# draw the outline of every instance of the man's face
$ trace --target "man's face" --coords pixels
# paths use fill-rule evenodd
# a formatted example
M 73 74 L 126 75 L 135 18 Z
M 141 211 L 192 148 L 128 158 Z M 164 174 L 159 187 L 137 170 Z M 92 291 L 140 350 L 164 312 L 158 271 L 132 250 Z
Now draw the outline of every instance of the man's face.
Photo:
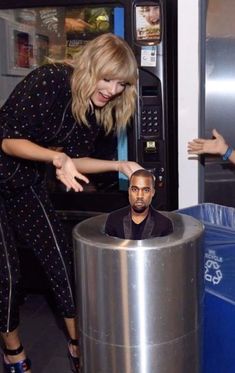
M 131 179 L 128 191 L 129 199 L 130 204 L 133 210 L 138 213 L 143 213 L 149 206 L 155 193 L 155 190 L 152 183 L 152 179 L 148 177 L 138 176 L 133 176 Z

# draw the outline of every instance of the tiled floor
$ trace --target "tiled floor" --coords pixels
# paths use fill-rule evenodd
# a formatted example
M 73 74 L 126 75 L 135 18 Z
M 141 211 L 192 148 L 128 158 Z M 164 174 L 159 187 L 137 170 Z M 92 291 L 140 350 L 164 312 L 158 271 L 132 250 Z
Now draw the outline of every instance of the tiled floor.
M 49 305 L 44 295 L 40 294 L 27 294 L 24 304 L 21 307 L 21 331 L 22 341 L 32 362 L 32 373 L 70 373 L 71 371 L 69 362 L 67 356 L 67 340 L 66 335 L 63 329 L 62 321 L 57 319 L 52 309 Z M 2 363 L 0 365 L 0 373 L 4 373 Z

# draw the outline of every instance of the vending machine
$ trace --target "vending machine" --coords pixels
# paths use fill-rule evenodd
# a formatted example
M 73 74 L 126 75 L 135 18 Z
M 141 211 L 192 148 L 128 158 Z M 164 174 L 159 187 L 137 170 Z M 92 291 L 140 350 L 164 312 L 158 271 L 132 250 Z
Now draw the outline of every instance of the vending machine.
M 177 43 L 176 39 L 177 5 L 174 0 L 156 0 L 152 1 L 126 0 L 115 1 L 109 0 L 82 0 L 37 0 L 33 2 L 24 0 L 2 0 L 0 6 L 0 39 L 2 47 L 0 55 L 0 81 L 1 87 L 0 104 L 3 104 L 11 90 L 26 74 L 49 59 L 60 60 L 73 57 L 80 48 L 89 40 L 103 33 L 110 32 L 125 38 L 133 50 L 137 60 L 139 73 L 138 88 L 138 96 L 135 115 L 127 131 L 118 136 L 101 134 L 97 141 L 94 157 L 107 159 L 132 160 L 154 173 L 156 180 L 156 194 L 153 203 L 156 208 L 164 210 L 172 210 L 178 208 L 177 131 Z M 82 193 L 69 192 L 56 180 L 53 167 L 48 167 L 47 177 L 52 201 L 62 217 L 74 216 L 78 219 L 100 213 L 114 210 L 128 204 L 127 193 L 128 180 L 121 174 L 110 173 L 89 176 L 91 182 Z
M 135 0 L 132 4 L 131 14 L 132 26 L 130 43 L 137 58 L 139 69 L 138 100 L 136 113 L 132 130 L 132 135 L 128 137 L 134 142 L 132 157 L 145 168 L 151 170 L 154 174 L 156 178 L 156 192 L 155 207 L 162 209 L 174 209 L 177 205 L 177 154 L 176 150 L 177 132 L 176 109 L 176 88 L 177 84 L 176 77 L 176 40 L 174 40 L 176 10 L 169 9 L 169 2 L 163 0 L 151 1 L 141 1 Z M 171 11 L 175 12 L 174 17 L 172 15 Z

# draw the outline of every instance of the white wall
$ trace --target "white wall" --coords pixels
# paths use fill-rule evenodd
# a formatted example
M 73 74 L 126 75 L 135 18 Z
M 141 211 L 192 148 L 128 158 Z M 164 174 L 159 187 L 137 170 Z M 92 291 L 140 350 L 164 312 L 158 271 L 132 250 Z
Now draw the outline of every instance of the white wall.
M 181 208 L 198 204 L 198 160 L 189 159 L 187 152 L 187 142 L 191 139 L 198 137 L 199 107 L 199 0 L 178 0 L 178 96 L 179 104 L 178 103 L 179 142 L 179 208 Z

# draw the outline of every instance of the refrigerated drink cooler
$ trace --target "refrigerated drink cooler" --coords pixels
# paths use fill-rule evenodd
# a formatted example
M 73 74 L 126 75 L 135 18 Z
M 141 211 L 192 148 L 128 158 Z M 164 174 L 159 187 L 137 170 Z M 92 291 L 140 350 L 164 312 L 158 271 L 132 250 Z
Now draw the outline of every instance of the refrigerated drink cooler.
M 106 214 L 90 218 L 78 224 L 73 231 L 75 263 L 76 297 L 79 316 L 79 325 L 81 340 L 82 362 L 82 373 L 121 373 L 181 373 L 185 372 L 200 373 L 201 356 L 200 352 L 201 344 L 201 308 L 203 296 L 203 287 L 201 238 L 203 231 L 203 225 L 197 220 L 192 217 L 175 213 L 164 213 L 173 220 L 174 232 L 168 236 L 144 240 L 127 240 L 106 236 L 104 232 L 104 226 L 106 219 Z

